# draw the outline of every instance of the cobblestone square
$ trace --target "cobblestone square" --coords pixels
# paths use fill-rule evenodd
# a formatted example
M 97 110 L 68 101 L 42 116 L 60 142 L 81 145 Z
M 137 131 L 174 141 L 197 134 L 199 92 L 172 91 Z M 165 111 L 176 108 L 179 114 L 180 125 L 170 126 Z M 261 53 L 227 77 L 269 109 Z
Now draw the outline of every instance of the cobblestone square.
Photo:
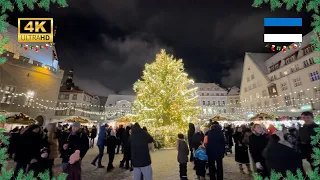
M 119 163 L 122 158 L 122 154 L 116 156 L 114 162 L 115 169 L 108 173 L 105 168 L 103 169 L 99 169 L 91 165 L 91 162 L 98 153 L 98 149 L 96 147 L 89 150 L 82 162 L 82 179 L 85 180 L 133 180 L 133 173 L 127 170 L 121 169 L 119 167 Z M 161 150 L 150 153 L 152 157 L 153 179 L 156 180 L 179 180 L 179 174 L 178 163 L 176 159 L 177 154 L 176 150 Z M 248 175 L 245 175 L 240 173 L 234 160 L 234 155 L 229 155 L 224 158 L 224 179 L 229 180 L 249 180 L 253 179 Z M 192 163 L 188 163 L 188 179 L 193 180 L 196 178 Z M 60 159 L 56 159 L 54 168 L 54 172 L 56 175 L 61 172 Z M 106 153 L 103 158 L 103 165 L 107 165 L 108 160 L 108 156 Z M 14 162 L 10 160 L 9 167 L 14 167 Z

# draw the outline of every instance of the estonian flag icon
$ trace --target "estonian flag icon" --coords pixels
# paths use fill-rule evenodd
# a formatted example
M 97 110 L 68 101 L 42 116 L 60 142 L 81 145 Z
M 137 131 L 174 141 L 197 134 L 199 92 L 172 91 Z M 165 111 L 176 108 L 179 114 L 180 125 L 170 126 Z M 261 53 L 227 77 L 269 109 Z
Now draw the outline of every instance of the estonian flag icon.
M 302 42 L 302 18 L 264 18 L 264 42 L 268 43 L 273 42 L 290 42 L 288 43 L 297 42 Z

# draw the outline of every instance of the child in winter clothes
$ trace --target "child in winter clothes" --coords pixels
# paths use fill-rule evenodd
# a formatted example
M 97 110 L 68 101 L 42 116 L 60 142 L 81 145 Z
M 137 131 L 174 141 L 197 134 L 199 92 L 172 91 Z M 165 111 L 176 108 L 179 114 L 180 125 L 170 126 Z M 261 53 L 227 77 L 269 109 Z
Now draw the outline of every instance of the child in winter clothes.
M 47 147 L 43 147 L 40 152 L 40 156 L 38 158 L 34 159 L 32 159 L 29 166 L 28 171 L 34 171 L 35 178 L 36 177 L 41 173 L 45 173 L 48 170 L 50 174 L 51 168 L 50 170 L 51 164 L 51 163 L 49 159 L 49 149 Z
M 182 134 L 178 134 L 178 138 L 176 146 L 178 152 L 177 159 L 179 163 L 180 175 L 180 179 L 183 180 L 187 180 L 187 164 L 188 160 L 189 150 L 188 146 L 185 140 L 184 139 L 184 135 Z
M 203 180 L 205 179 L 206 169 L 206 164 L 208 160 L 208 158 L 206 154 L 206 150 L 204 146 L 205 145 L 200 145 L 198 149 L 196 150 L 194 155 L 195 161 L 196 174 L 198 178 L 198 180 Z

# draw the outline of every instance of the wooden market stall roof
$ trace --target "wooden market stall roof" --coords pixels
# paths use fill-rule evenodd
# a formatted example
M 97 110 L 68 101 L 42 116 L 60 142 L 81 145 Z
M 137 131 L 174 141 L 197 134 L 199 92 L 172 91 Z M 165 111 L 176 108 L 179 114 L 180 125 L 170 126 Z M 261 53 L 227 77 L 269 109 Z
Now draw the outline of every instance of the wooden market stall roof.
M 220 116 L 215 116 L 212 118 L 210 118 L 214 121 L 218 121 L 227 120 L 227 118 Z
M 123 117 L 118 120 L 116 121 L 118 122 L 122 122 L 127 123 L 131 122 L 131 119 L 127 117 Z
M 11 112 L 9 113 L 1 113 L 1 115 L 3 115 L 6 119 L 6 124 L 16 124 L 27 125 L 36 124 L 39 123 L 35 120 L 31 118 L 25 114 L 24 114 L 20 112 L 14 112 L 16 113 Z
M 72 117 L 68 117 L 61 119 L 57 119 L 53 121 L 56 122 L 65 122 L 69 123 L 78 121 L 79 122 L 84 124 L 88 123 L 92 123 L 91 122 L 89 119 L 79 116 L 70 116 Z
M 273 119 L 276 117 L 274 115 L 270 115 L 265 113 L 260 113 L 258 114 L 257 114 L 249 119 L 252 120 L 256 120 L 257 118 L 268 119 Z

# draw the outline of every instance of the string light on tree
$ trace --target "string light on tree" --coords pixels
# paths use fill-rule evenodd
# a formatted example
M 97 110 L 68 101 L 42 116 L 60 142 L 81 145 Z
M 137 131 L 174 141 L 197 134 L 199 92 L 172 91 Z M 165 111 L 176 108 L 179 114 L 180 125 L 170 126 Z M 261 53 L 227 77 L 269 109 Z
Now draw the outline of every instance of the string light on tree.
M 134 85 L 133 89 L 137 95 L 133 105 L 133 112 L 137 115 L 134 119 L 134 121 L 139 122 L 143 125 L 147 125 L 151 132 L 155 133 L 156 130 L 165 129 L 169 129 L 173 126 L 177 127 L 176 130 L 180 130 L 183 134 L 188 126 L 187 120 L 193 120 L 197 119 L 200 111 L 200 109 L 197 105 L 197 96 L 196 92 L 197 88 L 189 89 L 190 86 L 194 84 L 193 80 L 189 79 L 186 73 L 185 74 L 182 60 L 176 60 L 173 56 L 166 53 L 165 50 L 161 50 L 161 52 L 156 55 L 156 59 L 153 63 L 145 65 L 145 70 L 143 71 L 143 75 Z M 175 141 L 170 141 L 170 143 L 166 141 L 169 145 L 173 145 Z M 164 136 L 169 135 L 164 132 L 161 132 Z

